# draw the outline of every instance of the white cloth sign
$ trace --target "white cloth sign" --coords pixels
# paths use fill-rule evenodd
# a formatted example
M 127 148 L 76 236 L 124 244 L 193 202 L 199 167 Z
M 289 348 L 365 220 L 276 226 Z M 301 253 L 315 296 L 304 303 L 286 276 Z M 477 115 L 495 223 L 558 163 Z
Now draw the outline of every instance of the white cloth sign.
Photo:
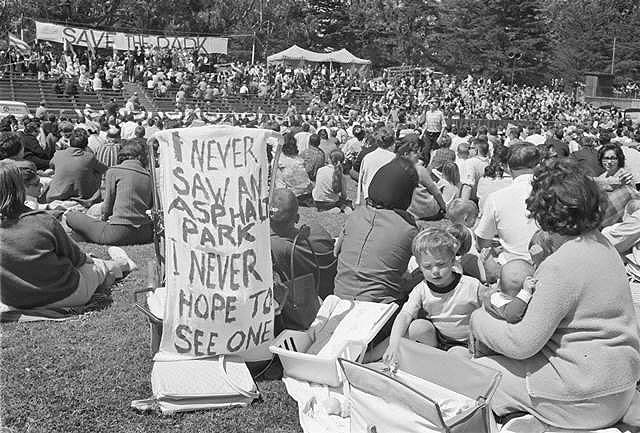
M 267 130 L 232 127 L 205 126 L 195 128 L 167 130 L 156 133 L 160 151 L 161 190 L 164 215 L 167 299 L 160 351 L 192 358 L 224 354 L 241 354 L 273 339 L 273 288 L 268 200 L 268 164 L 265 141 L 276 133 Z
M 137 47 L 155 47 L 173 49 L 196 49 L 200 52 L 227 54 L 228 38 L 192 36 L 178 36 L 172 37 L 160 35 L 136 34 L 70 27 L 68 26 L 36 21 L 36 39 L 62 43 L 66 42 L 73 45 L 96 48 L 101 48 L 121 50 L 133 50 Z

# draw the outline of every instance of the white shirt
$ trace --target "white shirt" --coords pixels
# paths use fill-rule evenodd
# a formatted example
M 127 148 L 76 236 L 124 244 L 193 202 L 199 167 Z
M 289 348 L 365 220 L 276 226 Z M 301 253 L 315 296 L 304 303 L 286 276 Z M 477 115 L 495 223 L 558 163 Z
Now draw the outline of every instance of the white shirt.
M 627 171 L 631 172 L 636 183 L 640 183 L 640 153 L 639 151 L 623 145 L 621 148 L 625 157 L 625 167 L 624 167 Z
M 299 154 L 308 149 L 309 145 L 309 139 L 312 134 L 309 132 L 305 132 L 303 131 L 296 134 L 295 134 L 294 138 L 295 138 L 298 149 Z
M 369 186 L 374 176 L 380 168 L 388 163 L 395 158 L 395 153 L 386 149 L 378 148 L 363 157 L 359 174 L 357 195 L 355 203 L 359 204 L 367 199 Z
M 517 259 L 531 260 L 528 248 L 530 240 L 537 229 L 535 221 L 527 217 L 528 213 L 525 201 L 530 195 L 532 187 L 531 182 L 533 174 L 526 174 L 516 177 L 511 185 L 490 194 L 485 201 L 482 216 L 475 230 L 477 237 L 490 240 L 497 236 L 504 250 L 498 258 L 501 263 L 505 263 L 510 260 Z
M 341 197 L 333 191 L 333 176 L 335 168 L 333 165 L 327 165 L 318 169 L 316 176 L 316 180 L 315 185 L 312 191 L 312 196 L 315 201 L 324 202 L 337 202 Z M 346 193 L 346 177 L 341 174 L 342 184 L 342 191 Z
M 135 130 L 138 125 L 137 123 L 130 121 L 126 121 L 128 122 L 125 122 L 120 125 L 121 129 L 121 139 L 127 139 L 134 138 L 135 136 Z
M 546 142 L 546 138 L 544 135 L 540 134 L 532 134 L 532 135 L 527 136 L 525 141 L 536 145 L 541 145 L 545 143 Z
M 426 312 L 428 320 L 430 320 L 439 332 L 448 337 L 460 341 L 469 339 L 469 320 L 472 313 L 481 306 L 479 296 L 480 282 L 473 277 L 462 275 L 458 285 L 452 290 L 446 293 L 438 293 L 431 290 L 425 281 L 420 282 L 411 292 L 401 311 L 409 314 L 415 320 L 418 316 L 418 312 L 421 308 Z

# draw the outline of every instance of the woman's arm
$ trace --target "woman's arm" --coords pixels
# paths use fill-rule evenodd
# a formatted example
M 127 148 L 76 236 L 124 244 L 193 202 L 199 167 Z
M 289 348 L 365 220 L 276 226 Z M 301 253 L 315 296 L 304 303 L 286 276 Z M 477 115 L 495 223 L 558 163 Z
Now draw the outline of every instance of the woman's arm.
M 439 189 L 435 182 L 432 180 L 431 175 L 430 169 L 426 167 L 423 167 L 424 171 L 426 175 L 420 177 L 420 182 L 434 198 L 442 211 L 446 212 L 446 205 Z
M 107 221 L 113 212 L 113 208 L 115 201 L 116 191 L 117 193 L 116 177 L 113 172 L 113 170 L 109 170 L 105 177 L 105 195 L 104 200 L 102 206 L 102 220 Z
M 493 317 L 483 309 L 474 312 L 471 319 L 471 328 L 474 336 L 495 351 L 513 359 L 527 359 L 539 352 L 547 343 L 556 331 L 559 324 L 573 307 L 576 301 L 573 291 L 578 283 L 565 278 L 566 270 L 556 265 L 551 264 L 541 269 L 536 291 L 523 318 L 519 323 L 511 324 Z
M 69 258 L 73 266 L 77 268 L 85 264 L 87 257 L 86 255 L 78 246 L 67 234 L 59 222 L 54 218 L 50 216 L 50 220 L 52 223 L 51 230 L 55 238 L 56 249 L 55 251 L 58 256 Z

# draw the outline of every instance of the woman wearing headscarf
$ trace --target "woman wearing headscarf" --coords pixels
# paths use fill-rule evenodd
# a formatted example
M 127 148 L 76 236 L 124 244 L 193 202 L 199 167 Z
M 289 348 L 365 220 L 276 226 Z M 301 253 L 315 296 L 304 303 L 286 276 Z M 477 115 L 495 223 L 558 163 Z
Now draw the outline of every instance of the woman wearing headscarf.
M 348 218 L 336 244 L 336 254 L 338 258 L 338 265 L 335 283 L 335 294 L 342 298 L 384 303 L 401 302 L 409 293 L 403 286 L 403 276 L 410 258 L 412 241 L 418 231 L 413 217 L 407 212 L 414 190 L 418 184 L 418 175 L 412 163 L 402 158 L 396 158 L 381 168 L 375 175 L 369 187 L 369 195 L 366 206 L 359 207 Z

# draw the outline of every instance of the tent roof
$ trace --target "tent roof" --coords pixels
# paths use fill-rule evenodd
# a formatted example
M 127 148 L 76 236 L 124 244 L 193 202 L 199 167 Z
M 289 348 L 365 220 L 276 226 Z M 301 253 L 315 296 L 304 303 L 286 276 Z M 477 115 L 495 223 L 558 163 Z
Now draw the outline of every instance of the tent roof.
M 289 60 L 304 60 L 310 62 L 330 62 L 348 64 L 370 64 L 370 61 L 358 58 L 345 49 L 328 53 L 318 53 L 301 48 L 296 45 L 294 45 L 289 48 L 281 52 L 268 56 L 267 61 L 270 62 L 275 62 Z

